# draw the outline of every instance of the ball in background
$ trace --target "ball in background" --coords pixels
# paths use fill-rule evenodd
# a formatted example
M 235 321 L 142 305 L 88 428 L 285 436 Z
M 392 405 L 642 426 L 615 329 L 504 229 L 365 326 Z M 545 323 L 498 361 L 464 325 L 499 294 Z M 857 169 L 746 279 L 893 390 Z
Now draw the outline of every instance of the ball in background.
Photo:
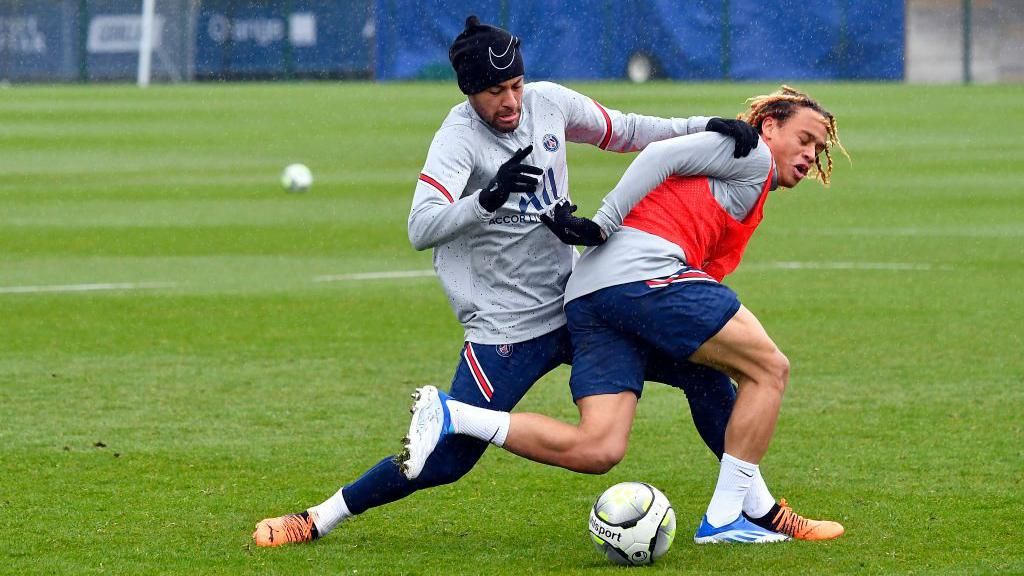
M 282 186 L 289 192 L 303 192 L 309 189 L 313 182 L 313 177 L 309 168 L 303 164 L 299 163 L 287 165 L 282 174 L 281 179 Z
M 590 512 L 589 531 L 591 539 L 598 551 L 613 563 L 621 565 L 644 565 L 652 563 L 666 553 L 672 544 L 675 535 L 676 523 L 675 515 L 670 503 L 663 493 L 649 484 L 638 482 L 624 482 L 610 487 L 600 496 Z

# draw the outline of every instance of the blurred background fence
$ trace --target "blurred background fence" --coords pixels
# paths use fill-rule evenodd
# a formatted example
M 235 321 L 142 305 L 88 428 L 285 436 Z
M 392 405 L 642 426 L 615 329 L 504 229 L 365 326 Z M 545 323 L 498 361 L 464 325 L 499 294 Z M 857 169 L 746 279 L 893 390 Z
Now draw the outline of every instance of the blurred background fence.
M 155 0 L 151 72 L 155 81 L 327 78 L 372 78 L 380 81 L 451 78 L 446 49 L 471 12 L 522 37 L 529 78 L 600 79 L 659 77 L 682 80 L 905 80 L 913 82 L 1022 81 L 1024 71 L 1024 0 L 755 0 L 536 0 L 475 2 L 466 0 Z M 139 57 L 142 0 L 0 0 L 0 80 L 15 82 L 75 82 L 135 80 Z

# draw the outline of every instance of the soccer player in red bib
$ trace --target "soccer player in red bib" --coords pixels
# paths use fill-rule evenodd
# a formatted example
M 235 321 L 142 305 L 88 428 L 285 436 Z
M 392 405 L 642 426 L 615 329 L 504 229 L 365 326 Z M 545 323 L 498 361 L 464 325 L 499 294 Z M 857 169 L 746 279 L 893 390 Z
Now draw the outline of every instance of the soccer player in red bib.
M 783 501 L 776 503 L 761 478 L 758 464 L 768 448 L 789 374 L 789 362 L 737 295 L 720 281 L 738 266 L 749 239 L 762 220 L 764 203 L 774 188 L 792 188 L 810 174 L 828 185 L 834 147 L 841 149 L 834 116 L 808 95 L 785 86 L 779 92 L 751 99 L 743 119 L 758 130 L 762 143 L 747 157 L 734 159 L 730 140 L 708 132 L 653 143 L 638 155 L 591 221 L 572 215 L 574 207 L 561 203 L 546 216 L 558 235 L 585 238 L 598 245 L 585 251 L 568 281 L 565 307 L 574 355 L 570 386 L 581 416 L 578 425 L 569 425 L 538 414 L 500 412 L 465 407 L 429 386 L 419 389 L 410 434 L 415 448 L 409 458 L 427 452 L 439 438 L 479 428 L 491 436 L 480 437 L 526 458 L 586 473 L 605 473 L 623 458 L 646 374 L 669 359 L 675 379 L 713 386 L 731 378 L 738 386 L 738 395 L 728 424 L 717 486 L 694 538 L 697 543 L 736 542 L 776 542 L 790 539 L 821 540 L 839 537 L 844 530 L 839 523 L 802 518 Z

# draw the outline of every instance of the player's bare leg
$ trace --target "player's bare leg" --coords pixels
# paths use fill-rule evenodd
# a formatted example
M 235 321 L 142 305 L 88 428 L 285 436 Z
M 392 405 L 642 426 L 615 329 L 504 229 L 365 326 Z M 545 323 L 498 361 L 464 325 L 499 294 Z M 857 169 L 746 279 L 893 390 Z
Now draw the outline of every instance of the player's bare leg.
M 578 425 L 571 425 L 540 414 L 499 412 L 476 407 L 452 400 L 432 386 L 424 386 L 415 392 L 411 424 L 399 462 L 403 472 L 410 479 L 416 478 L 441 439 L 449 433 L 468 434 L 491 443 L 531 460 L 583 473 L 603 474 L 615 466 L 624 456 L 637 403 L 637 396 L 631 392 L 589 396 L 579 400 L 580 420 Z
M 706 342 L 691 356 L 690 360 L 723 371 L 737 382 L 739 389 L 725 437 L 725 451 L 715 492 L 695 537 L 697 543 L 740 542 L 774 542 L 792 538 L 812 540 L 836 538 L 844 532 L 842 526 L 834 522 L 809 520 L 798 515 L 783 501 L 762 518 L 749 522 L 742 514 L 743 504 L 755 476 L 759 475 L 758 464 L 766 452 L 774 431 L 783 395 L 789 376 L 789 362 L 770 338 L 754 315 L 742 305 L 732 319 L 714 336 Z M 765 528 L 777 534 L 758 534 L 751 527 Z
M 690 357 L 691 361 L 712 367 L 729 375 L 738 385 L 737 398 L 726 430 L 725 451 L 736 458 L 757 464 L 766 453 L 774 431 L 783 395 L 789 376 L 789 362 L 771 339 L 755 316 L 745 307 L 741 306 L 731 320 L 714 336 L 706 342 Z
M 506 450 L 534 461 L 556 466 L 583 473 L 602 474 L 610 470 L 624 457 L 637 405 L 637 396 L 631 392 L 623 392 L 616 394 L 602 394 L 580 398 L 577 403 L 580 414 L 579 425 L 571 425 L 542 415 L 530 413 L 513 413 L 504 446 Z

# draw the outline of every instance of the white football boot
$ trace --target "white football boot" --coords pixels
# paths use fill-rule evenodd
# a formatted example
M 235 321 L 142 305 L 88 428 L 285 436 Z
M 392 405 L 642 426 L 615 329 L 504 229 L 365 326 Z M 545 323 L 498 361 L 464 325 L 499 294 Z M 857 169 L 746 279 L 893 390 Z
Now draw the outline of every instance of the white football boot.
M 443 437 L 452 432 L 451 419 L 446 401 L 449 397 L 431 384 L 417 389 L 412 395 L 414 402 L 410 410 L 412 416 L 408 434 L 403 440 L 404 448 L 397 461 L 403 474 L 410 480 L 417 479 L 427 460 Z

